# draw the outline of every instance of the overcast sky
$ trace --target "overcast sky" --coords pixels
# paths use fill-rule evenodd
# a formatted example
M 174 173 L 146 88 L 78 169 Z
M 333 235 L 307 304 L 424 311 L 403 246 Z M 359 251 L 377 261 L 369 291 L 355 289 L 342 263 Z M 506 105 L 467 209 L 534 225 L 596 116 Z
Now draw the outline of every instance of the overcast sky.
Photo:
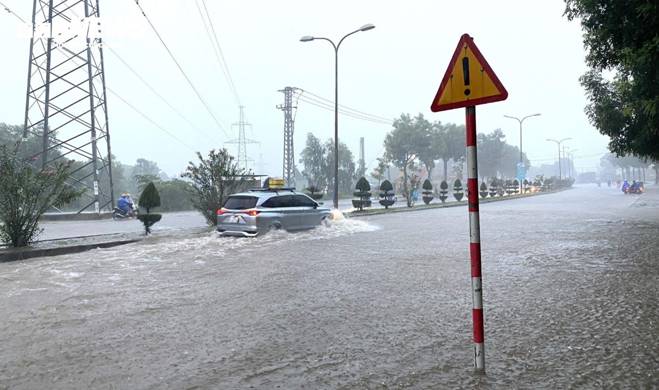
M 298 87 L 327 98 L 333 98 L 333 52 L 327 41 L 299 42 L 303 34 L 337 38 L 369 22 L 377 28 L 349 37 L 341 47 L 339 58 L 339 103 L 381 117 L 394 118 L 403 113 L 423 113 L 428 119 L 464 124 L 464 109 L 432 113 L 429 108 L 460 36 L 469 33 L 510 94 L 508 100 L 477 107 L 477 126 L 480 133 L 502 128 L 509 143 L 519 145 L 518 124 L 502 115 L 522 116 L 538 112 L 543 114 L 524 123 L 524 149 L 534 166 L 554 161 L 557 147 L 544 139 L 572 137 L 568 145 L 577 150 L 577 167 L 592 169 L 598 165 L 599 155 L 605 152 L 608 140 L 589 124 L 583 110 L 587 100 L 577 78 L 586 71 L 580 24 L 563 18 L 564 1 L 372 1 L 265 1 L 207 1 L 227 63 L 253 131 L 248 131 L 247 137 L 260 141 L 260 145 L 249 145 L 248 154 L 258 162 L 261 155 L 266 174 L 282 175 L 283 113 L 275 108 L 284 101 L 279 89 L 288 86 Z M 108 86 L 170 131 L 182 138 L 193 150 L 175 141 L 111 95 L 108 99 L 113 152 L 122 162 L 133 163 L 138 156 L 153 160 L 170 175 L 181 173 L 196 151 L 221 147 L 228 138 L 218 127 L 191 90 L 131 0 L 101 1 L 105 41 L 203 132 L 191 127 L 157 98 L 113 55 L 106 51 L 106 75 Z M 238 120 L 238 109 L 217 62 L 193 0 L 140 0 L 144 8 L 231 138 L 238 136 L 231 124 Z M 29 40 L 20 34 L 20 22 L 4 11 L 0 16 L 0 121 L 18 125 L 23 123 Z M 340 139 L 349 145 L 357 159 L 360 136 L 366 139 L 366 162 L 371 169 L 383 151 L 382 141 L 390 126 L 340 116 Z M 309 131 L 324 140 L 333 136 L 333 113 L 300 102 L 295 125 L 295 146 L 298 157 Z M 32 2 L 21 0 L 1 1 L 25 19 L 30 18 Z

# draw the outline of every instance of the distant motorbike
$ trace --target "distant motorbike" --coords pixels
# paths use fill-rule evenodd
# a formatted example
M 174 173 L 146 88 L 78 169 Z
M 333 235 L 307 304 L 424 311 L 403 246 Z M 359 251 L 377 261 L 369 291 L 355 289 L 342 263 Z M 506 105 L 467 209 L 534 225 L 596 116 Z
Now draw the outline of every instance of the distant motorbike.
M 622 189 L 623 193 L 628 194 L 642 194 L 644 191 L 644 186 L 642 182 L 634 182 L 633 184 L 629 185 L 623 185 Z
M 137 210 L 135 209 L 134 208 L 128 211 L 125 211 L 117 207 L 113 208 L 112 216 L 113 220 L 121 220 L 133 218 L 136 218 L 137 214 Z

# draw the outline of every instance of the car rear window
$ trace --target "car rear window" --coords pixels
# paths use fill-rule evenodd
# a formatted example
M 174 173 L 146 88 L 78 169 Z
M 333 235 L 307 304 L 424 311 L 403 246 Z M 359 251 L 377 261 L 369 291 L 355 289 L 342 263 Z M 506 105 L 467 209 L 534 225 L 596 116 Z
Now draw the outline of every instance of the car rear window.
M 227 209 L 236 210 L 250 209 L 255 207 L 258 199 L 257 197 L 249 196 L 230 196 L 226 201 L 223 207 Z

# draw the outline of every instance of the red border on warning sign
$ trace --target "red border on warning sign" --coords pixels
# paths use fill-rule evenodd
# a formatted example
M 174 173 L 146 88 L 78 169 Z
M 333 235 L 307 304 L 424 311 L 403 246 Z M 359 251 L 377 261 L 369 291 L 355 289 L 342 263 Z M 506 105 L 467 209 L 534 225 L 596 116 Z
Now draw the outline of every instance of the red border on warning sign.
M 472 106 L 505 100 L 509 96 L 507 91 L 489 65 L 473 41 L 473 38 L 467 34 L 463 34 L 450 61 L 439 88 L 431 106 L 432 112 L 436 112 L 458 108 Z M 447 104 L 436 104 L 439 99 L 450 78 L 451 72 L 457 61 L 464 44 L 466 44 L 472 51 L 477 59 L 483 67 L 484 72 L 487 73 L 496 87 L 500 92 L 500 94 L 482 98 Z

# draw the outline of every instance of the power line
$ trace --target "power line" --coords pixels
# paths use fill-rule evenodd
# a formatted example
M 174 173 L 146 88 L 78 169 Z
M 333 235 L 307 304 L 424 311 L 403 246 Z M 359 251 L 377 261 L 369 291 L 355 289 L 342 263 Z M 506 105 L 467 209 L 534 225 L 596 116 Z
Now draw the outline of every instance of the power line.
M 214 138 L 219 142 L 219 140 L 216 135 L 207 133 L 203 130 L 198 127 L 183 114 L 177 109 L 165 98 L 159 93 L 131 66 L 111 47 L 104 43 L 104 48 L 107 48 L 119 61 L 141 81 L 147 88 L 163 102 L 175 113 L 194 129 Z
M 589 158 L 601 156 L 606 153 L 604 152 L 601 153 L 598 153 L 586 155 L 583 155 L 573 156 L 572 160 L 573 159 L 581 158 L 581 159 L 585 158 Z M 534 161 L 538 162 L 547 161 L 555 161 L 557 160 L 556 156 L 549 158 L 545 158 L 529 159 L 529 161 Z M 563 156 L 560 158 L 565 159 Z
M 344 105 L 339 104 L 339 108 L 345 111 L 351 111 L 357 114 L 384 121 L 391 123 L 393 121 L 389 118 L 388 118 L 368 113 L 348 107 Z M 301 90 L 305 93 L 314 97 L 318 100 L 325 101 L 323 102 L 328 103 L 333 106 L 335 101 L 320 96 L 311 92 L 306 90 Z
M 227 131 L 226 131 L 210 108 L 210 107 L 207 103 L 203 98 L 176 58 L 173 53 L 169 48 L 156 28 L 149 18 L 140 4 L 138 0 L 134 0 L 137 6 L 141 12 L 147 22 L 156 35 L 159 40 L 166 50 L 171 58 L 194 92 L 200 101 L 204 106 L 209 114 L 213 119 L 220 130 L 224 133 L 227 138 L 229 138 Z
M 334 112 L 334 105 L 327 103 L 325 103 L 316 99 L 308 97 L 309 96 L 300 95 L 299 100 L 306 103 L 328 111 Z M 341 109 L 339 109 L 339 113 L 352 118 L 371 122 L 381 124 L 391 125 L 391 121 L 387 121 L 379 119 L 375 119 L 370 117 L 365 116 Z
M 241 106 L 241 101 L 234 82 L 227 62 L 220 44 L 218 36 L 214 26 L 213 20 L 210 16 L 205 0 L 202 0 L 203 12 L 199 4 L 199 0 L 195 0 L 195 3 L 205 28 L 207 36 L 209 39 L 219 66 L 225 78 L 226 83 L 230 89 L 237 104 Z
M 328 110 L 333 112 L 335 108 L 333 104 L 327 103 L 319 100 L 313 97 L 308 96 L 300 94 L 298 98 L 299 100 L 315 106 L 321 108 Z M 384 123 L 384 121 L 367 117 L 339 108 L 339 113 L 343 115 L 352 117 L 358 119 L 380 123 Z M 385 122 L 388 124 L 391 122 Z
M 393 122 L 390 120 L 386 120 L 375 117 L 369 116 L 351 111 L 341 108 L 337 110 L 343 115 L 352 117 L 358 119 L 379 123 L 390 125 Z M 333 112 L 335 108 L 333 103 L 329 103 L 315 98 L 310 96 L 301 95 L 300 99 L 309 103 L 329 110 Z
M 125 99 L 111 88 L 107 87 L 107 90 L 125 104 L 132 109 L 149 122 L 181 144 L 191 150 L 195 152 L 194 148 L 193 148 L 180 139 L 156 122 Z M 162 98 L 157 92 L 136 73 L 115 51 L 108 47 L 108 49 L 128 67 L 134 73 L 146 84 L 155 94 Z M 6 6 L 4 3 L 0 2 L 0 6 L 3 6 L 8 13 L 13 15 L 21 21 L 25 23 L 25 20 Z M 104 46 L 108 46 L 104 44 Z
M 110 88 L 108 86 L 107 90 L 111 93 L 130 108 L 133 110 L 149 122 L 165 133 L 178 142 L 182 145 L 194 152 L 195 152 L 195 149 L 186 143 L 171 132 L 166 129 L 141 111 L 136 107 Z
M 7 6 L 2 2 L 0 0 L 0 6 L 2 6 L 7 12 L 15 17 L 24 23 L 28 23 L 24 19 L 14 12 Z

